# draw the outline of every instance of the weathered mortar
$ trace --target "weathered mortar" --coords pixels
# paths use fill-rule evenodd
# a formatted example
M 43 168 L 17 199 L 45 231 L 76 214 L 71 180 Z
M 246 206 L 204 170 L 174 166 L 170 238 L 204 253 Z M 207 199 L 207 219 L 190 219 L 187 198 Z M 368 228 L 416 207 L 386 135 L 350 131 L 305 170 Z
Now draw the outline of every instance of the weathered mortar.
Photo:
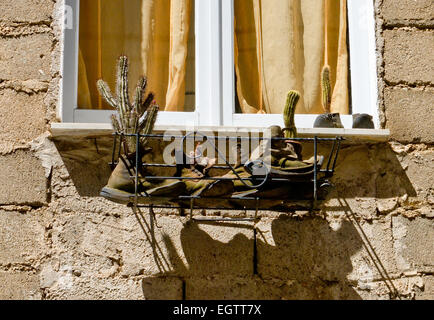
M 49 123 L 55 120 L 60 97 L 59 90 L 62 39 L 60 33 L 62 1 L 48 0 L 3 1 L 0 5 L 0 100 L 0 175 L 4 182 L 0 190 L 0 298 L 11 299 L 341 299 L 390 299 L 396 289 L 403 298 L 434 299 L 433 219 L 434 215 L 434 157 L 432 121 L 433 91 L 431 43 L 433 10 L 431 1 L 388 0 L 376 1 L 380 104 L 383 124 L 390 129 L 395 142 L 369 145 L 346 146 L 342 149 L 334 179 L 336 188 L 318 212 L 261 213 L 258 224 L 195 224 L 175 211 L 156 210 L 156 221 L 146 211 L 136 214 L 129 208 L 106 201 L 96 195 L 110 173 L 107 165 L 110 143 L 102 138 L 51 142 L 47 131 Z

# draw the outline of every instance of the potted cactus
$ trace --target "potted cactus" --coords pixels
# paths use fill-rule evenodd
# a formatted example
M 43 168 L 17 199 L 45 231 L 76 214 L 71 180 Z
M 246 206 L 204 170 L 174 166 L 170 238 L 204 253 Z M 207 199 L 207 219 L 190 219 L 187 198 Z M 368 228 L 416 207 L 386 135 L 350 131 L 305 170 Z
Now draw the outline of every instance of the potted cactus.
M 118 61 L 118 65 L 116 87 L 116 98 L 111 92 L 109 87 L 105 81 L 101 80 L 97 80 L 97 87 L 101 95 L 106 101 L 110 105 L 117 110 L 118 116 L 114 115 L 111 118 L 113 127 L 117 134 L 121 134 L 121 147 L 123 151 L 119 158 L 119 162 L 113 171 L 106 186 L 102 189 L 100 195 L 112 201 L 126 204 L 131 202 L 132 197 L 138 192 L 144 192 L 149 195 L 164 195 L 168 194 L 175 195 L 184 192 L 185 186 L 181 181 L 177 180 L 146 180 L 142 178 L 145 174 L 142 164 L 142 157 L 152 151 L 152 148 L 147 148 L 148 137 L 141 137 L 138 143 L 136 134 L 148 134 L 152 133 L 158 114 L 159 108 L 155 102 L 153 93 L 149 93 L 145 98 L 147 83 L 146 77 L 141 77 L 138 82 L 134 95 L 134 99 L 132 103 L 130 102 L 128 86 L 128 58 L 125 56 L 121 56 Z M 139 178 L 137 191 L 135 180 L 136 172 Z M 136 156 L 139 152 L 139 162 L 136 164 Z
M 158 113 L 159 109 L 154 100 L 154 93 L 149 93 L 145 99 L 147 81 L 147 77 L 141 77 L 138 82 L 135 92 L 133 104 L 130 101 L 128 83 L 128 58 L 125 56 L 121 56 L 118 61 L 117 79 L 116 86 L 116 90 L 117 98 L 114 97 L 107 83 L 101 79 L 97 81 L 97 87 L 100 94 L 110 106 L 117 110 L 118 116 L 112 114 L 111 119 L 113 129 L 119 134 L 148 134 L 152 132 Z M 122 136 L 121 138 L 125 154 L 131 154 L 136 152 L 136 136 Z M 144 147 L 147 143 L 147 139 L 142 136 L 139 146 Z M 144 149 L 139 151 L 145 151 Z
M 322 104 L 323 110 L 324 108 L 324 113 L 319 115 L 316 119 L 314 123 L 314 128 L 343 128 L 339 113 L 331 113 L 331 90 L 330 71 L 330 67 L 327 65 L 325 65 L 322 70 L 321 77 Z
M 315 121 L 314 126 L 316 128 L 343 128 L 340 117 L 339 113 L 331 113 L 331 95 L 330 72 L 330 68 L 327 64 L 322 70 L 321 79 L 322 103 L 323 108 L 325 113 L 318 116 Z M 373 129 L 374 125 L 372 116 L 368 114 L 352 114 L 353 122 L 353 128 Z

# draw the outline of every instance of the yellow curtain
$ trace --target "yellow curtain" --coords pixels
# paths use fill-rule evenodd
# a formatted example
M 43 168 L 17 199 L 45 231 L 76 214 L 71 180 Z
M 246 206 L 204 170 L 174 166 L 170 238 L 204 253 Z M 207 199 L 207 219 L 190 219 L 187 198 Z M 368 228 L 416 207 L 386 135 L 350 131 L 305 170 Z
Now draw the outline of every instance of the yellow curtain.
M 111 109 L 100 98 L 96 88 L 96 81 L 101 78 L 108 82 L 111 88 L 115 89 L 116 65 L 117 58 L 121 55 L 127 55 L 130 63 L 129 73 L 130 85 L 130 94 L 134 90 L 135 84 L 141 75 L 147 75 L 149 82 L 148 89 L 154 92 L 158 104 L 167 111 L 184 111 L 185 103 L 186 73 L 187 65 L 188 46 L 190 31 L 190 18 L 192 11 L 192 0 L 80 0 L 80 52 L 79 56 L 78 103 L 79 108 L 88 109 Z
M 261 108 L 267 113 L 282 113 L 284 106 L 287 92 L 292 89 L 298 90 L 302 96 L 295 112 L 303 114 L 311 114 L 322 113 L 320 78 L 325 56 L 325 35 L 327 34 L 328 62 L 331 68 L 332 92 L 331 112 L 349 113 L 347 32 L 346 11 L 346 0 L 235 0 L 235 67 L 238 99 L 242 113 L 258 113 Z M 325 32 L 325 16 L 327 16 L 327 33 Z
M 77 103 L 79 107 L 90 108 L 92 105 L 92 101 L 91 96 L 87 74 L 86 65 L 84 61 L 83 55 L 81 50 L 79 50 L 79 59 L 78 82 L 78 92 Z

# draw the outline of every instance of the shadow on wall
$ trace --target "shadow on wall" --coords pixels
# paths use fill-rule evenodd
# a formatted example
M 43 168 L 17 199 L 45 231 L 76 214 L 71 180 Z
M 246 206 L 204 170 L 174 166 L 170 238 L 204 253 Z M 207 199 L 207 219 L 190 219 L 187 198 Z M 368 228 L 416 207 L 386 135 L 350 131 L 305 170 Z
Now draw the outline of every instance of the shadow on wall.
M 336 186 L 339 196 L 343 198 L 375 198 L 380 199 L 401 197 L 406 194 L 410 196 L 416 196 L 416 192 L 392 149 L 388 143 L 369 145 L 347 145 L 342 148 L 337 161 L 335 174 L 331 182 Z M 79 195 L 89 197 L 98 197 L 101 189 L 106 185 L 111 172 L 109 164 L 112 154 L 112 137 L 89 138 L 65 139 L 56 139 L 55 144 L 60 154 Z M 157 152 L 155 162 L 162 162 L 161 156 L 163 147 L 160 143 L 152 146 Z M 312 145 L 305 145 L 303 154 L 306 159 L 310 157 L 312 152 Z M 328 155 L 329 146 L 320 146 L 319 154 Z
M 182 260 L 168 236 L 164 240 L 172 270 L 162 276 L 182 276 L 185 280 L 184 299 L 334 299 L 362 299 L 348 282 L 347 277 L 353 269 L 350 257 L 362 248 L 363 243 L 353 224 L 345 220 L 337 231 L 332 230 L 327 222 L 320 218 L 295 219 L 284 215 L 271 222 L 271 230 L 263 230 L 269 226 L 259 225 L 257 239 L 238 233 L 228 242 L 223 242 L 213 239 L 211 235 L 203 229 L 210 227 L 210 223 L 188 222 L 182 230 L 181 237 L 182 249 L 187 265 Z M 235 227 L 240 228 L 249 226 L 236 224 L 214 225 L 214 228 Z M 144 292 L 146 299 L 161 299 L 158 295 L 150 297 L 149 292 Z M 254 232 L 250 226 L 250 232 Z
M 111 173 L 111 169 L 108 163 L 111 161 L 112 143 L 112 137 L 84 138 L 77 137 L 73 139 L 66 139 L 56 138 L 54 142 L 59 153 L 79 195 L 86 197 L 98 197 L 102 188 L 105 186 Z
M 143 214 L 138 212 L 136 216 L 141 227 L 154 251 L 153 255 L 162 277 L 145 279 L 143 283 L 152 283 L 168 277 L 182 278 L 184 282 L 182 297 L 188 299 L 362 299 L 349 283 L 348 276 L 353 271 L 352 256 L 364 249 L 388 288 L 392 298 L 396 296 L 396 290 L 385 269 L 357 221 L 347 201 L 354 199 L 393 199 L 405 195 L 416 196 L 416 192 L 392 149 L 387 143 L 370 145 L 345 145 L 341 150 L 332 182 L 336 187 L 329 197 L 333 202 L 324 204 L 322 210 L 344 212 L 346 216 L 339 227 L 333 228 L 323 219 L 312 215 L 299 219 L 283 214 L 275 219 L 262 219 L 255 230 L 252 225 L 236 223 L 222 224 L 187 222 L 180 233 L 183 256 L 179 256 L 170 237 L 163 237 L 165 248 L 161 248 L 155 238 L 155 224 L 147 223 Z M 81 196 L 96 197 L 107 181 L 111 171 L 108 164 L 111 159 L 112 139 L 78 139 L 74 142 L 57 140 L 56 145 L 77 191 Z M 149 299 L 166 299 L 159 290 L 149 290 L 143 286 L 144 296 Z M 327 155 L 327 150 L 322 146 L 318 153 Z M 305 148 L 306 159 L 311 150 Z
M 111 173 L 111 168 L 109 164 L 112 160 L 113 146 L 113 136 L 99 136 L 97 137 L 76 137 L 73 139 L 69 138 L 55 137 L 54 142 L 58 151 L 79 195 L 86 197 L 99 197 L 101 190 L 107 183 Z M 165 147 L 171 141 L 162 143 L 154 139 L 148 145 L 156 151 L 147 156 L 145 162 L 164 163 L 162 155 Z M 118 154 L 114 154 L 115 162 Z
M 406 173 L 390 145 L 386 143 L 379 144 L 345 145 L 341 148 L 338 158 L 332 182 L 336 187 L 337 193 L 330 194 L 330 197 L 349 199 L 354 198 L 372 198 L 381 199 L 401 197 L 406 194 L 409 196 L 416 196 L 416 192 L 411 183 Z M 311 145 L 305 148 L 306 159 L 313 154 Z M 328 154 L 328 148 L 320 145 L 319 150 L 319 154 Z
M 154 250 L 154 258 L 160 269 L 160 277 L 143 278 L 143 294 L 146 299 L 169 299 L 162 290 L 154 290 L 153 285 L 158 286 L 167 277 L 184 278 L 182 299 L 195 300 L 199 299 L 272 300 L 286 299 L 293 300 L 319 300 L 341 299 L 357 300 L 362 298 L 353 288 L 355 284 L 347 279 L 353 270 L 352 256 L 362 250 L 369 258 L 388 289 L 390 298 L 398 298 L 396 289 L 381 261 L 345 201 L 340 199 L 348 220 L 343 220 L 340 225 L 332 228 L 327 221 L 319 217 L 309 216 L 302 219 L 283 214 L 274 220 L 268 219 L 260 221 L 255 229 L 252 225 L 240 223 L 223 223 L 187 221 L 180 234 L 183 258 L 179 253 L 171 238 L 163 235 L 164 250 L 156 243 L 154 235 L 154 218 L 150 216 L 149 225 L 143 214 L 139 212 L 136 216 Z M 228 241 L 215 240 L 220 237 L 229 239 Z M 227 229 L 233 230 L 227 234 Z

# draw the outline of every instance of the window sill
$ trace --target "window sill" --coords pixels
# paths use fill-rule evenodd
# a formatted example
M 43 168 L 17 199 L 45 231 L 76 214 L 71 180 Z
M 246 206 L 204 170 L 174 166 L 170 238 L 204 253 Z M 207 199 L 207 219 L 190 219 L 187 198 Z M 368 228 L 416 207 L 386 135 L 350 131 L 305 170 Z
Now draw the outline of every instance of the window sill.
M 352 142 L 366 143 L 373 142 L 384 142 L 389 140 L 390 134 L 389 129 L 340 129 L 318 128 L 298 128 L 298 137 L 330 137 L 341 136 Z M 55 138 L 91 137 L 110 136 L 113 132 L 111 124 L 91 123 L 52 123 L 51 128 L 52 136 Z M 235 134 L 238 132 L 246 132 L 246 128 L 226 127 L 199 127 L 195 129 L 205 133 L 210 132 L 221 132 L 227 134 Z M 160 132 L 171 131 L 181 131 L 185 130 L 185 126 L 156 126 L 155 130 Z M 254 129 L 261 131 L 260 127 Z

